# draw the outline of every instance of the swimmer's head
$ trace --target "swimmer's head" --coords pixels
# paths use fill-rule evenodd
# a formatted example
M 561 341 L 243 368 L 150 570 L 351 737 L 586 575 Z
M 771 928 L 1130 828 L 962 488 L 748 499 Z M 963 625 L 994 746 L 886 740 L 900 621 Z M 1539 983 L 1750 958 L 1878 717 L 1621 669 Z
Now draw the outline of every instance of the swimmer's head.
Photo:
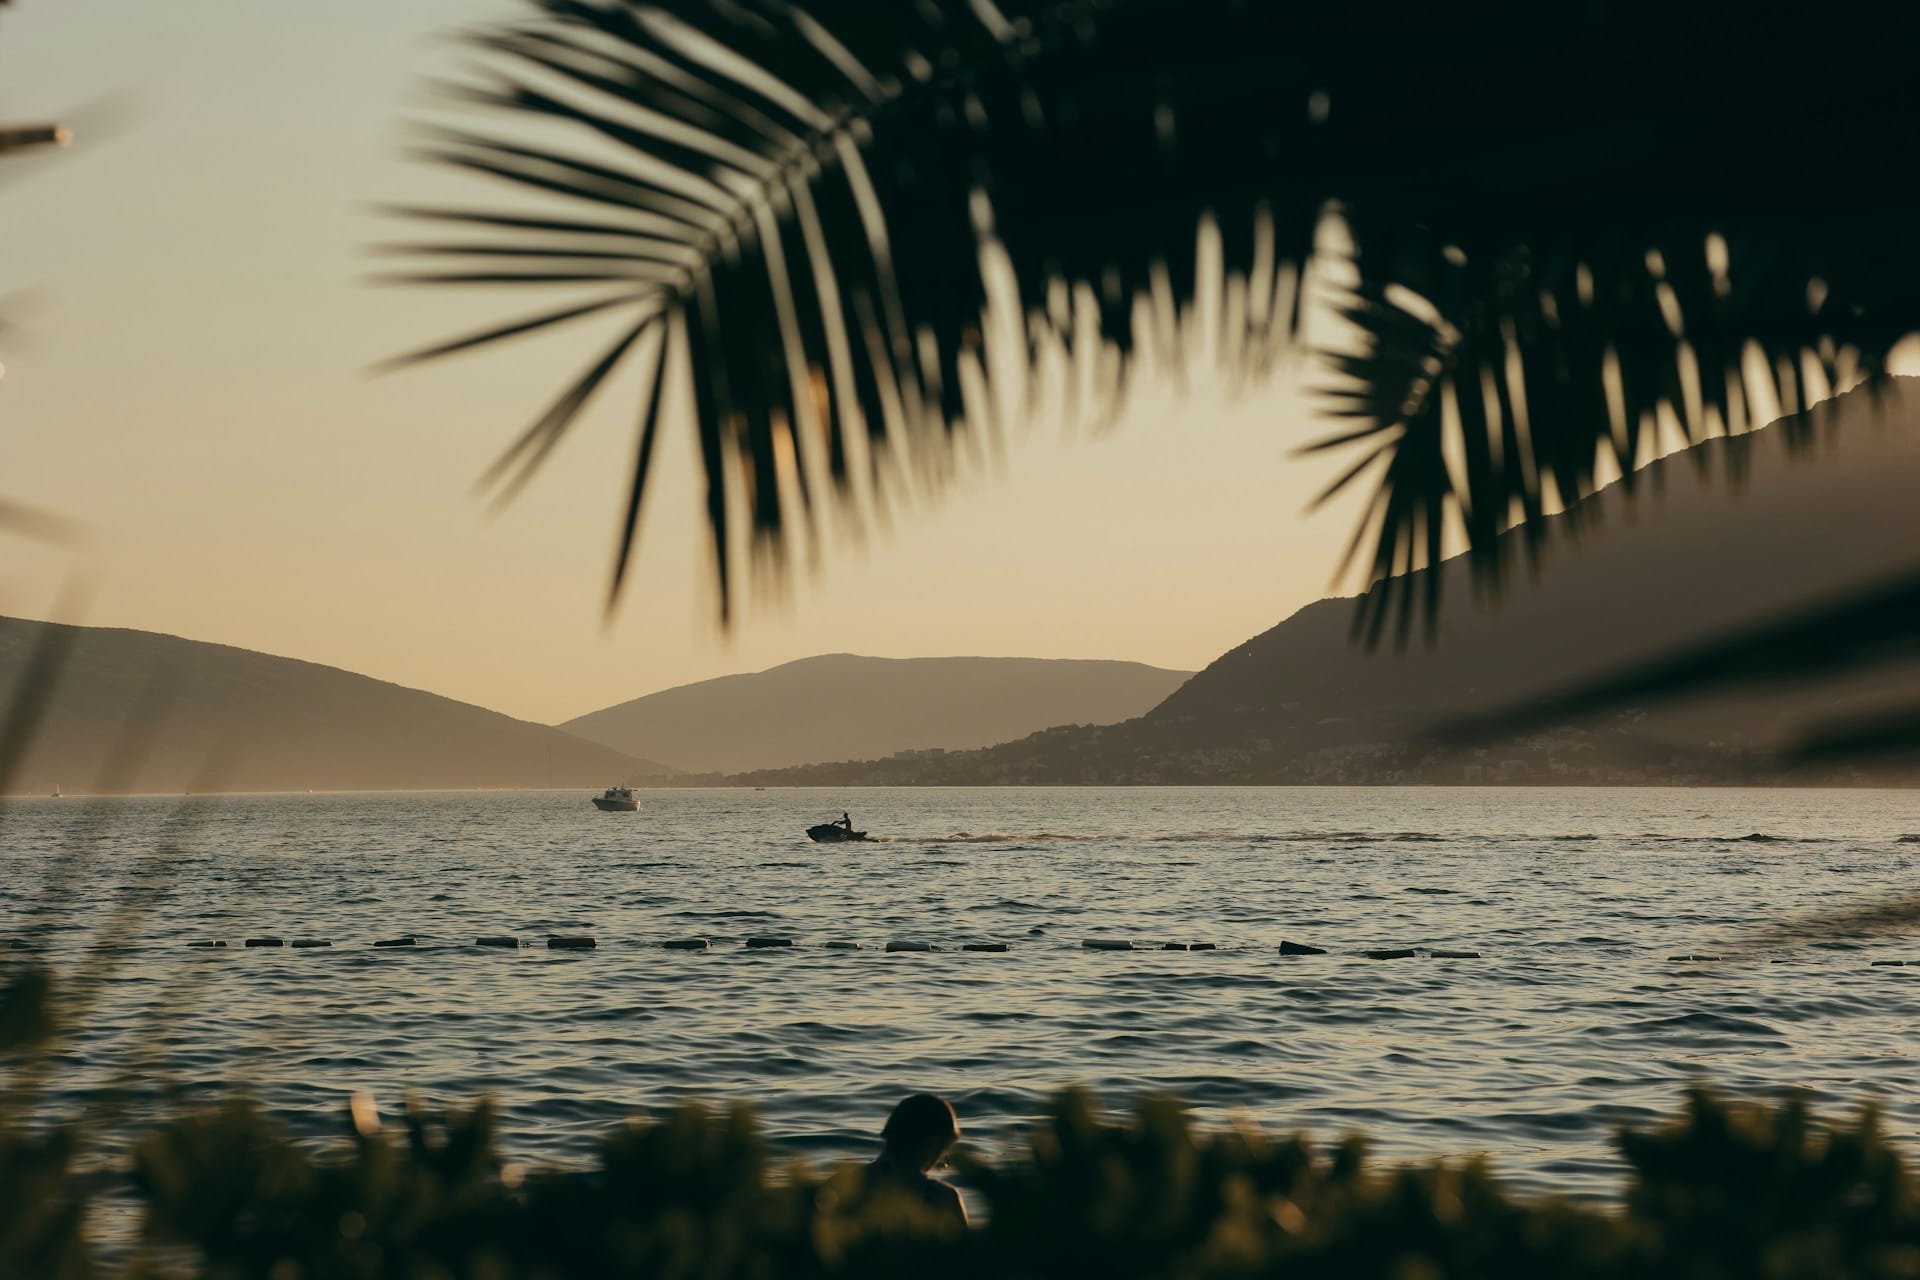
M 909 1096 L 895 1107 L 881 1132 L 886 1154 L 899 1162 L 924 1172 L 940 1161 L 959 1136 L 959 1127 L 951 1104 L 938 1096 L 922 1093 Z

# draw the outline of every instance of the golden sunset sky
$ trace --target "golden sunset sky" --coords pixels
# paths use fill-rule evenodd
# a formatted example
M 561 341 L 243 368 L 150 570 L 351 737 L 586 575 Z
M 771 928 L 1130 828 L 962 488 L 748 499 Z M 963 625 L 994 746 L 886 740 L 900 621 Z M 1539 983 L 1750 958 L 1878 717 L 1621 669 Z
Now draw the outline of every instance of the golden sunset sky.
M 377 288 L 366 246 L 399 233 L 373 206 L 487 194 L 404 158 L 405 120 L 429 110 L 422 80 L 458 67 L 445 33 L 515 7 L 462 0 L 338 0 L 324 5 L 203 0 L 24 0 L 0 18 L 0 115 L 21 120 L 66 115 L 77 123 L 76 147 L 0 186 L 0 293 L 13 327 L 0 340 L 0 491 L 83 520 L 92 538 L 78 557 L 10 542 L 0 560 L 0 612 L 48 617 L 62 581 L 78 566 L 94 585 L 81 622 L 160 631 L 327 663 L 543 721 L 556 721 L 656 689 L 819 653 L 1103 657 L 1195 668 L 1326 592 L 1354 507 L 1303 517 L 1303 506 L 1333 468 L 1289 456 L 1318 431 L 1295 379 L 1236 398 L 1149 382 L 1106 433 L 1034 422 L 941 499 L 797 577 L 786 597 L 753 602 L 730 637 L 715 627 L 687 419 L 675 414 L 643 533 L 640 572 L 611 626 L 600 612 L 638 405 L 631 381 L 613 386 L 527 494 L 496 518 L 471 491 L 483 467 L 605 341 L 586 326 L 412 372 L 370 376 L 375 361 L 501 316 L 501 299 Z

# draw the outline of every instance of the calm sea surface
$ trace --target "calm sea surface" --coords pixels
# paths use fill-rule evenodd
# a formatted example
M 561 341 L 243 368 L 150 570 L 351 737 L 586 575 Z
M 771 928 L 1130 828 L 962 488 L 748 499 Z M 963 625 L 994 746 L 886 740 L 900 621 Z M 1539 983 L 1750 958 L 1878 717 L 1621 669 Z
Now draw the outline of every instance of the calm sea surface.
M 169 1090 L 250 1089 L 305 1134 L 335 1133 L 347 1097 L 368 1090 L 390 1109 L 410 1090 L 438 1103 L 491 1093 L 503 1103 L 507 1147 L 521 1159 L 576 1162 L 617 1118 L 687 1097 L 754 1100 L 783 1149 L 819 1159 L 865 1155 L 890 1103 L 911 1089 L 948 1094 L 976 1148 L 1007 1152 L 1049 1092 L 1079 1082 L 1117 1104 L 1145 1091 L 1175 1091 L 1212 1119 L 1243 1113 L 1275 1129 L 1368 1130 L 1387 1159 L 1486 1151 L 1516 1184 L 1608 1196 L 1618 1187 L 1610 1130 L 1672 1112 L 1683 1082 L 1700 1076 L 1744 1093 L 1804 1087 L 1829 1107 L 1878 1097 L 1903 1140 L 1920 1130 L 1920 968 L 1872 968 L 1874 958 L 1920 958 L 1920 936 L 1833 939 L 1790 927 L 1803 916 L 1920 884 L 1920 792 L 1457 789 L 988 789 L 646 792 L 639 814 L 600 815 L 579 792 L 18 801 L 0 819 L 0 932 L 70 968 L 127 913 L 103 992 L 53 1077 L 61 1101 L 77 1108 L 129 1071 L 144 1114 Z M 802 830 L 847 809 L 880 843 L 812 846 Z M 1217 943 L 1215 952 L 1088 952 L 1085 938 Z M 884 954 L 888 940 L 1009 943 L 1008 953 Z M 1480 950 L 1481 958 L 1368 960 L 1359 951 L 1393 947 Z M 330 950 L 244 950 L 244 938 L 331 938 Z M 592 933 L 597 951 L 549 952 L 548 933 Z M 511 952 L 475 947 L 475 936 L 505 932 L 541 943 Z M 792 950 L 745 951 L 753 934 L 791 935 Z M 663 941 L 710 937 L 710 953 L 666 952 Z M 1280 957 L 1283 938 L 1327 948 L 1326 956 Z M 375 950 L 372 941 L 410 932 L 418 947 Z

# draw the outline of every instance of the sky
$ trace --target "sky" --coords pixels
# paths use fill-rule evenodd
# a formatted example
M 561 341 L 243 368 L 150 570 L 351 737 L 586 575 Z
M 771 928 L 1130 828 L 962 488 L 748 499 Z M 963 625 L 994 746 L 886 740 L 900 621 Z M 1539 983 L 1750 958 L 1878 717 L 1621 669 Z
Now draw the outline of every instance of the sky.
M 634 580 L 611 622 L 602 607 L 638 404 L 632 383 L 614 384 L 516 504 L 493 515 L 472 487 L 486 465 L 605 340 L 584 329 L 401 373 L 370 374 L 379 360 L 496 318 L 497 303 L 374 286 L 367 247 L 396 233 L 374 206 L 485 194 L 404 157 L 405 121 L 429 113 L 423 81 L 458 66 L 447 33 L 519 7 L 476 0 L 334 0 L 324 6 L 214 0 L 21 0 L 0 16 L 0 120 L 70 119 L 76 145 L 0 182 L 0 495 L 66 514 L 87 530 L 78 552 L 8 541 L 0 555 L 0 612 L 158 631 L 326 663 L 550 723 L 666 687 L 824 653 L 1118 658 L 1195 669 L 1327 592 L 1356 508 L 1304 511 L 1334 465 L 1292 456 L 1318 432 L 1299 373 L 1233 397 L 1149 380 L 1103 432 L 1040 419 L 1018 429 L 999 462 L 976 467 L 941 498 L 749 603 L 729 633 L 716 626 L 688 418 L 671 412 Z M 86 583 L 85 605 L 68 613 L 58 602 L 70 582 Z

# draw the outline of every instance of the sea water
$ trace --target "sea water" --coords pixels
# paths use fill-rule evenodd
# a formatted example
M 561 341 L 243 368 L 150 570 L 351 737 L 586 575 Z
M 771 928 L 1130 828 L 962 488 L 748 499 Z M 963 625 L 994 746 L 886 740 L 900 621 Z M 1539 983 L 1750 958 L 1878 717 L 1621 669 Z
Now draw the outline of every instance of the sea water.
M 1116 1108 L 1143 1093 L 1178 1094 L 1207 1122 L 1237 1117 L 1328 1138 L 1363 1128 L 1384 1160 L 1485 1152 L 1515 1185 L 1606 1197 L 1620 1186 L 1611 1133 L 1671 1113 L 1689 1080 L 1756 1097 L 1802 1088 L 1836 1112 L 1876 1098 L 1902 1141 L 1920 1121 L 1920 1075 L 1913 1070 L 1920 970 L 1871 962 L 1920 958 L 1920 933 L 1853 936 L 1822 921 L 1833 912 L 1907 892 L 1920 868 L 1920 793 L 1788 790 L 1063 788 L 644 791 L 638 814 L 602 814 L 577 792 L 294 795 L 12 801 L 0 819 L 0 936 L 68 973 L 94 965 L 100 988 L 50 1073 L 53 1108 L 76 1113 L 125 1084 L 136 1123 L 190 1099 L 243 1089 L 314 1141 L 339 1132 L 346 1100 L 363 1091 L 391 1112 L 408 1093 L 439 1104 L 490 1094 L 502 1107 L 504 1146 L 517 1159 L 577 1164 L 615 1121 L 690 1098 L 752 1102 L 781 1152 L 821 1161 L 865 1156 L 891 1103 L 917 1089 L 950 1097 L 975 1150 L 1008 1156 L 1053 1091 L 1085 1084 Z M 815 846 L 802 833 L 846 809 L 873 842 Z M 330 939 L 331 948 L 244 948 L 247 937 Z M 593 951 L 549 951 L 549 934 L 593 935 Z M 745 949 L 753 935 L 791 937 L 792 948 Z M 1134 940 L 1135 951 L 1086 950 L 1086 939 Z M 708 952 L 665 951 L 663 942 L 710 938 Z M 1325 949 L 1327 955 L 1280 956 L 1283 939 Z M 885 953 L 892 940 L 932 943 L 938 952 Z M 516 950 L 473 945 L 493 933 L 523 938 Z M 1418 948 L 1414 959 L 1372 960 L 1363 951 Z M 1006 942 L 1006 953 L 962 952 L 966 942 Z

